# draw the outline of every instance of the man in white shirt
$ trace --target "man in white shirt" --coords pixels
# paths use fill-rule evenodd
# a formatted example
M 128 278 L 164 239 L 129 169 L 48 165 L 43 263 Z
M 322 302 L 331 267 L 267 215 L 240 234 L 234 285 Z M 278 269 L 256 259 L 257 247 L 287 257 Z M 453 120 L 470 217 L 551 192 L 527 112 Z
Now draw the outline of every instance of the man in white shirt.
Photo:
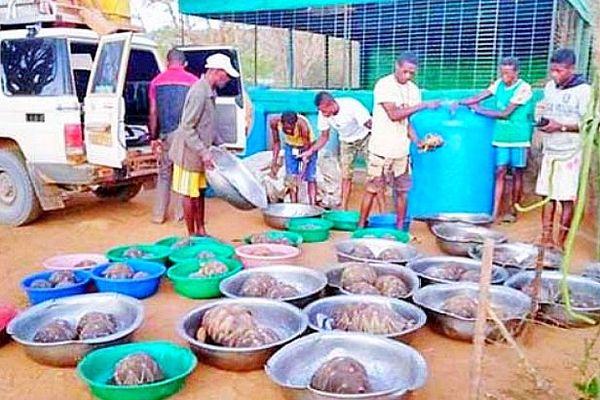
M 581 149 L 580 124 L 587 110 L 591 95 L 591 87 L 583 77 L 575 73 L 576 57 L 571 49 L 560 49 L 551 57 L 550 72 L 552 79 L 545 87 L 542 103 L 542 118 L 539 123 L 542 134 L 542 161 L 535 192 L 540 196 L 549 197 L 551 201 L 544 206 L 542 216 L 542 242 L 547 245 L 554 244 L 554 234 L 553 223 L 557 209 L 557 203 L 560 202 L 562 211 L 558 236 L 558 246 L 563 248 L 573 218 L 574 204 L 577 198 L 582 157 Z
M 417 138 L 408 120 L 411 115 L 425 108 L 435 108 L 439 107 L 439 102 L 422 103 L 420 90 L 412 80 L 418 67 L 418 59 L 411 53 L 403 53 L 396 62 L 394 73 L 380 79 L 376 84 L 374 90 L 374 106 L 372 130 L 368 148 L 369 152 L 367 171 L 367 181 L 366 190 L 362 202 L 359 226 L 365 227 L 376 194 L 385 187 L 386 181 L 390 182 L 397 198 L 396 205 L 396 228 L 402 230 L 407 208 L 407 195 L 412 185 L 409 154 L 411 141 L 417 144 Z
M 311 155 L 322 149 L 330 138 L 330 129 L 337 130 L 340 144 L 340 157 L 342 177 L 342 195 L 341 208 L 347 211 L 349 198 L 352 188 L 352 182 L 354 170 L 353 165 L 359 154 L 366 154 L 372 122 L 370 113 L 358 100 L 348 97 L 335 98 L 328 92 L 323 91 L 318 93 L 315 98 L 315 104 L 319 111 L 317 125 L 321 135 L 309 150 L 302 154 L 303 159 L 309 159 Z M 383 193 L 381 194 L 379 207 L 383 208 Z

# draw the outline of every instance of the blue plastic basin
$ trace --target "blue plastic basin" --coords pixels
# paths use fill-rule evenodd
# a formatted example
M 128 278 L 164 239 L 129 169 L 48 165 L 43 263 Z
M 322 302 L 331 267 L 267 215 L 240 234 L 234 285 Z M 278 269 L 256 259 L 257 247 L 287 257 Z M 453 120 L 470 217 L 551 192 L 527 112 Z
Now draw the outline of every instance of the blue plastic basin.
M 31 306 L 48 300 L 87 293 L 91 277 L 90 273 L 86 271 L 73 271 L 73 272 L 78 283 L 68 287 L 58 288 L 31 288 L 30 286 L 35 280 L 40 279 L 48 280 L 55 271 L 44 271 L 46 272 L 35 273 L 24 278 L 21 283 L 21 287 L 27 295 Z
M 97 267 L 92 270 L 92 277 L 99 292 L 114 292 L 126 295 L 140 299 L 144 299 L 153 295 L 158 291 L 161 277 L 165 274 L 166 268 L 161 264 L 153 262 L 129 260 L 124 262 L 136 272 L 146 272 L 150 276 L 140 279 L 108 279 L 103 276 L 103 272 L 114 263 L 103 264 Z
M 385 214 L 377 214 L 373 215 L 368 218 L 368 226 L 371 228 L 377 228 L 396 229 L 396 214 L 392 213 L 387 213 Z

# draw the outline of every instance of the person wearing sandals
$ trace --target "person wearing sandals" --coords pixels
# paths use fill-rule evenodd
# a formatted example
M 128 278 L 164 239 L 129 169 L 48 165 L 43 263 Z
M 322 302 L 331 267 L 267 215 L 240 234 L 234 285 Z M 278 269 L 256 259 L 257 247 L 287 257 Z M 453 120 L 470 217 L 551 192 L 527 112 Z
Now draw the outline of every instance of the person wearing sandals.
M 531 142 L 533 128 L 532 103 L 532 89 L 528 83 L 519 78 L 519 61 L 513 57 L 505 57 L 499 64 L 500 77 L 492 85 L 474 97 L 458 102 L 460 104 L 468 106 L 475 112 L 481 115 L 496 119 L 493 142 L 496 154 L 495 192 L 494 197 L 493 218 L 497 221 L 502 214 L 502 201 L 505 189 L 505 179 L 509 168 L 512 169 L 513 184 L 512 197 L 509 211 L 501 217 L 502 222 L 513 223 L 518 219 L 515 207 L 522 200 L 523 192 L 523 172 L 527 165 L 527 155 Z M 479 103 L 492 96 L 496 104 L 493 110 L 482 108 Z
M 582 159 L 580 129 L 581 121 L 587 111 L 591 96 L 591 87 L 583 76 L 575 73 L 576 63 L 576 54 L 570 49 L 559 49 L 551 57 L 550 72 L 552 80 L 546 84 L 541 106 L 542 116 L 539 126 L 542 143 L 542 160 L 536 187 L 536 194 L 551 199 L 544 207 L 542 214 L 542 244 L 563 248 L 573 218 L 574 206 L 577 196 Z M 558 243 L 554 242 L 554 223 L 559 203 L 561 211 Z

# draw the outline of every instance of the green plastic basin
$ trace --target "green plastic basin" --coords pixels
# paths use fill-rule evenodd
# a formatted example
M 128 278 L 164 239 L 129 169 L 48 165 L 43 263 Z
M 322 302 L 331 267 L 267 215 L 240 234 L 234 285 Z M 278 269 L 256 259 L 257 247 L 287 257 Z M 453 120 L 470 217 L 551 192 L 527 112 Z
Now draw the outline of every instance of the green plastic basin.
M 302 218 L 291 220 L 288 225 L 288 230 L 298 233 L 302 236 L 304 242 L 308 243 L 321 242 L 329 239 L 330 231 L 333 226 L 333 222 L 324 219 L 316 218 Z
M 77 368 L 78 375 L 89 387 L 95 397 L 105 400 L 157 400 L 166 398 L 180 391 L 184 385 L 186 378 L 190 375 L 197 365 L 197 360 L 193 353 L 188 349 L 169 342 L 140 342 L 136 343 L 115 346 L 94 351 L 88 354 L 79 364 Z M 137 352 L 143 352 L 148 354 L 158 363 L 164 374 L 166 379 L 155 383 L 137 386 L 120 386 L 108 384 L 113 375 L 115 366 L 120 360 L 129 355 Z
M 168 270 L 167 274 L 168 278 L 172 281 L 175 291 L 182 296 L 193 299 L 207 299 L 221 296 L 220 285 L 221 281 L 239 272 L 242 268 L 242 264 L 240 261 L 226 258 L 217 258 L 216 260 L 222 262 L 227 265 L 228 269 L 226 273 L 205 278 L 189 278 L 188 276 L 193 273 L 198 271 L 200 266 L 210 261 L 214 261 L 216 259 L 203 261 L 195 260 L 188 260 L 177 264 Z
M 188 247 L 197 245 L 212 244 L 223 244 L 223 242 L 218 239 L 210 237 L 193 236 L 189 238 L 190 242 L 190 246 L 185 246 Z M 154 244 L 162 246 L 171 247 L 179 241 L 186 237 L 180 236 L 170 236 L 159 240 Z
M 411 236 L 406 232 L 399 230 L 394 229 L 378 228 L 366 228 L 357 230 L 353 233 L 352 238 L 379 238 L 384 239 L 395 240 L 400 242 L 407 243 L 411 240 Z
M 173 251 L 168 259 L 174 264 L 181 263 L 190 260 L 196 260 L 199 253 L 207 251 L 215 254 L 216 257 L 225 258 L 231 258 L 235 253 L 234 246 L 216 243 L 206 243 L 183 248 Z
M 294 232 L 286 231 L 272 230 L 263 233 L 273 239 L 286 238 L 290 242 L 292 246 L 299 247 L 303 242 L 302 235 Z M 249 244 L 253 244 L 251 241 L 251 236 L 253 235 L 249 235 L 244 238 L 244 243 Z
M 150 244 L 135 244 L 131 245 L 125 245 L 119 246 L 109 249 L 106 253 L 106 257 L 112 262 L 120 262 L 128 260 L 136 260 L 156 262 L 164 264 L 171 253 L 171 249 L 169 247 Z M 150 254 L 150 256 L 142 258 L 128 258 L 123 256 L 124 253 L 131 248 L 136 248 L 142 251 Z
M 332 211 L 327 211 L 323 214 L 323 218 L 332 222 L 333 222 L 333 229 L 343 231 L 353 231 L 357 229 L 360 216 L 360 212 L 356 211 L 330 210 Z

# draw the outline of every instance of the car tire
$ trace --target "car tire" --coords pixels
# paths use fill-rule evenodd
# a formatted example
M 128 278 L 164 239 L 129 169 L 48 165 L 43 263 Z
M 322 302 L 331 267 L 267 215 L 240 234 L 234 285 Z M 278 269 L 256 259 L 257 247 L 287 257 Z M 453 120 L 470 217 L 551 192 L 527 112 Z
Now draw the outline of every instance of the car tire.
M 136 196 L 140 191 L 142 187 L 142 183 L 130 183 L 130 184 L 110 186 L 101 186 L 94 190 L 94 194 L 99 198 L 104 199 L 114 199 L 122 202 L 126 202 L 130 200 Z
M 17 150 L 7 149 L 0 149 L 0 223 L 9 225 L 18 226 L 24 225 L 33 221 L 39 217 L 42 211 L 41 207 L 25 164 L 23 157 Z

